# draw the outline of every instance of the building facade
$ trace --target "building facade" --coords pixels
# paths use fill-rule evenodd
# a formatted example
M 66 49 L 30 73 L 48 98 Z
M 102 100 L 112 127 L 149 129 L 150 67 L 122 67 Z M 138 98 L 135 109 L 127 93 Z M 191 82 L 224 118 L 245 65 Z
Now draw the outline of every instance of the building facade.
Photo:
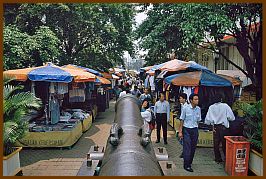
M 199 47 L 197 51 L 197 53 L 196 57 L 197 61 L 195 61 L 201 65 L 205 66 L 212 71 L 215 72 L 215 57 L 212 51 L 204 48 L 203 47 Z M 231 45 L 225 45 L 220 47 L 221 52 L 230 60 L 232 61 L 240 67 L 245 70 L 247 70 L 246 69 L 243 57 L 240 54 L 238 50 L 235 46 Z M 236 70 L 238 69 L 224 59 L 222 56 L 219 56 L 219 58 L 217 61 L 217 70 Z M 234 38 L 230 36 L 226 36 L 224 39 L 225 42 L 231 43 L 235 43 L 235 39 Z

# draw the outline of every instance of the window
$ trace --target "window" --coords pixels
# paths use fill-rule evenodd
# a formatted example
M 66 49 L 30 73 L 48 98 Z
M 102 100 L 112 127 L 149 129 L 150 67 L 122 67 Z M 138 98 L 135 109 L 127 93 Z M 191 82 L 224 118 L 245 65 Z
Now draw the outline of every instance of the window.
M 204 66 L 208 68 L 208 64 L 209 58 L 208 54 L 204 53 L 202 55 L 202 66 Z
M 218 61 L 217 68 L 219 70 L 228 70 L 228 63 L 221 55 Z M 221 53 L 224 54 L 229 60 L 229 47 L 225 47 L 221 49 Z

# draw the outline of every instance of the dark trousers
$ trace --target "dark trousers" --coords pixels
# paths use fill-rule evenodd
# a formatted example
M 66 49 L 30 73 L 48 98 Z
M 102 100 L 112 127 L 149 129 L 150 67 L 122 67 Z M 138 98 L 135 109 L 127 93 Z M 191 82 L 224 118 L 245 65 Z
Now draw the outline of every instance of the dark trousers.
M 194 156 L 197 144 L 199 132 L 198 134 L 198 128 L 189 128 L 183 127 L 183 150 L 184 166 L 185 168 L 190 167 L 193 161 Z
M 156 113 L 156 117 L 157 133 L 157 140 L 160 141 L 160 133 L 161 127 L 162 125 L 163 133 L 164 142 L 167 142 L 167 114 L 165 113 Z
M 214 149 L 215 159 L 216 160 L 220 160 L 222 159 L 219 148 L 220 144 L 221 142 L 222 144 L 222 149 L 225 156 L 226 152 L 226 139 L 225 141 L 224 136 L 227 136 L 229 133 L 229 129 L 226 128 L 222 125 L 214 125 L 214 128 L 215 132 L 213 132 Z

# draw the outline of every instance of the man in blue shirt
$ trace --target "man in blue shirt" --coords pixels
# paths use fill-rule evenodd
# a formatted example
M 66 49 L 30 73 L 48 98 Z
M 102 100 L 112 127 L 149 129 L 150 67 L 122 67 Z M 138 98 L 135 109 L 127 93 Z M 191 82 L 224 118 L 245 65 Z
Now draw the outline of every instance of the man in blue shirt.
M 198 122 L 201 121 L 201 112 L 200 107 L 197 106 L 199 102 L 199 99 L 197 94 L 191 94 L 189 97 L 190 103 L 189 105 L 183 108 L 181 114 L 180 118 L 181 122 L 180 126 L 183 126 L 179 132 L 179 138 L 183 138 L 183 152 L 184 164 L 184 168 L 186 171 L 193 172 L 193 170 L 191 166 L 194 156 L 197 144 L 198 138 Z
M 163 132 L 164 144 L 167 144 L 167 122 L 169 122 L 170 118 L 170 106 L 168 102 L 168 101 L 165 100 L 165 97 L 163 93 L 160 93 L 160 100 L 155 103 L 154 109 L 154 113 L 156 118 L 157 130 L 157 139 L 156 143 L 159 143 L 160 141 L 160 133 L 161 127 L 162 125 Z

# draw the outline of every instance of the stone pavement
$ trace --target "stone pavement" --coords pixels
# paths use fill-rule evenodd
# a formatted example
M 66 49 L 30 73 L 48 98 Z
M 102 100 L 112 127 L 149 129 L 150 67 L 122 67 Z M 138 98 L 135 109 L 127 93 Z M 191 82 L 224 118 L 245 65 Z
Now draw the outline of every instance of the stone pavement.
M 223 164 L 217 164 L 214 160 L 214 155 L 213 148 L 209 148 L 197 147 L 192 165 L 194 172 L 187 172 L 187 171 L 183 169 L 183 159 L 178 157 L 181 155 L 182 147 L 179 143 L 176 137 L 174 129 L 169 125 L 167 126 L 168 130 L 167 134 L 168 138 L 168 144 L 166 145 L 163 144 L 163 140 L 162 138 L 160 143 L 155 143 L 156 139 L 156 131 L 155 129 L 152 133 L 151 139 L 154 147 L 165 147 L 167 151 L 169 161 L 173 161 L 176 166 L 178 175 L 181 176 L 227 176 L 226 171 L 225 173 Z M 161 132 L 161 139 L 162 137 L 162 130 Z
M 99 113 L 95 121 L 90 129 L 82 135 L 78 142 L 70 149 L 49 148 L 47 149 L 44 148 L 40 149 L 36 148 L 28 149 L 23 148 L 20 154 L 20 158 L 24 176 L 63 176 L 76 176 L 79 169 L 89 150 L 91 145 L 98 145 L 105 146 L 109 135 L 110 128 L 115 116 L 114 110 L 115 102 L 111 100 L 110 104 L 110 108 L 103 112 Z M 168 145 L 164 145 L 163 142 L 157 144 L 155 143 L 156 137 L 156 130 L 153 131 L 152 136 L 152 140 L 154 147 L 163 146 L 161 147 L 166 147 L 169 156 L 169 160 L 173 161 L 177 168 L 179 176 L 224 176 L 228 175 L 224 172 L 224 168 L 222 164 L 216 164 L 213 160 L 214 156 L 212 148 L 197 148 L 192 167 L 195 171 L 192 173 L 188 172 L 183 169 L 183 159 L 179 158 L 182 148 L 175 137 L 175 133 L 171 126 L 168 125 Z

